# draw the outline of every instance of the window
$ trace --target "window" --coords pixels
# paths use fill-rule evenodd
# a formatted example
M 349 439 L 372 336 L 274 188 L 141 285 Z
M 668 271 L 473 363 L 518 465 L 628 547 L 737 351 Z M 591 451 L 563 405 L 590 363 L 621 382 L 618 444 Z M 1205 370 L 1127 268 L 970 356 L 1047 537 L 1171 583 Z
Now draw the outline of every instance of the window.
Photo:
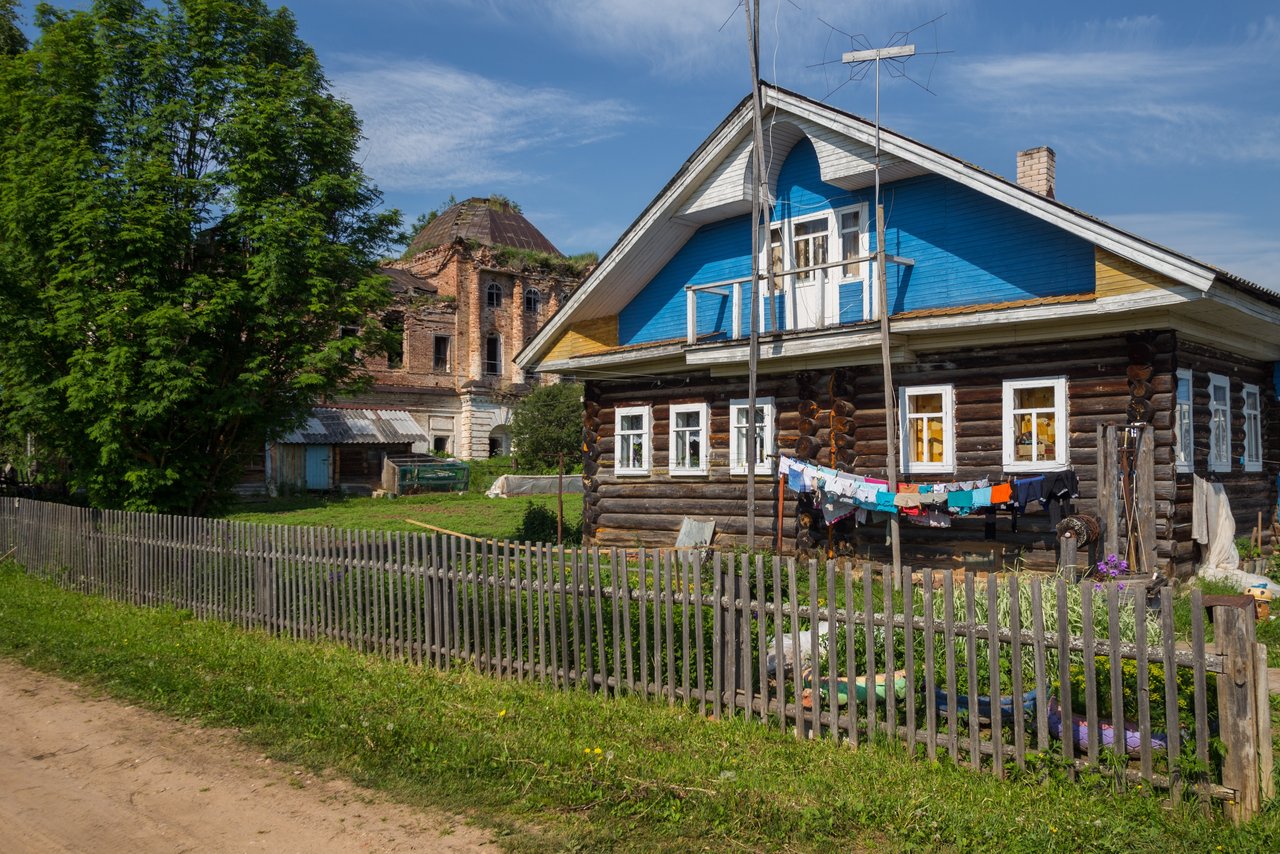
M 758 398 L 755 411 L 756 435 L 756 473 L 771 473 L 771 459 L 774 454 L 774 434 L 775 406 L 772 398 Z M 732 474 L 747 474 L 747 463 L 748 401 L 744 399 L 731 400 L 730 409 L 730 470 Z
M 524 295 L 524 312 L 535 314 L 539 312 L 541 307 L 541 293 L 535 288 L 530 287 L 525 290 Z
M 705 474 L 708 470 L 708 406 L 704 403 L 676 404 L 670 407 L 669 452 L 669 473 L 673 475 L 690 475 Z
M 449 370 L 450 336 L 436 335 L 433 342 L 433 370 L 439 372 L 446 372 Z
M 502 289 L 499 284 L 490 282 L 487 286 L 486 291 L 486 306 L 492 308 L 500 308 L 502 305 Z
M 449 436 L 435 436 L 433 439 L 433 451 L 436 453 L 448 453 L 449 440 Z
M 383 325 L 387 332 L 387 369 L 395 370 L 403 367 L 404 355 L 404 317 L 403 312 L 388 312 L 383 319 Z
M 1210 425 L 1208 470 L 1213 471 L 1230 471 L 1231 466 L 1230 455 L 1230 394 L 1229 381 L 1226 376 L 1210 373 L 1209 378 L 1210 402 Z
M 1029 471 L 1062 468 L 1067 465 L 1068 453 L 1066 410 L 1067 386 L 1065 377 L 1005 381 L 1003 385 L 1003 455 L 1005 469 Z
M 1261 398 L 1258 386 L 1246 383 L 1243 387 L 1243 405 L 1242 412 L 1244 420 L 1244 455 L 1243 462 L 1245 471 L 1256 472 L 1262 470 L 1262 443 Z
M 840 260 L 851 261 L 868 253 L 866 204 L 858 204 L 826 211 L 800 219 L 782 221 L 771 225 L 767 262 L 785 293 L 787 327 L 793 329 L 813 328 L 843 322 L 857 322 L 867 317 L 865 288 L 849 287 L 867 278 L 867 262 L 838 264 Z M 833 267 L 822 267 L 834 262 L 838 265 Z
M 615 475 L 647 475 L 649 471 L 649 461 L 651 445 L 651 410 L 649 406 L 618 407 L 615 413 Z
M 484 375 L 498 376 L 502 374 L 502 341 L 499 335 L 493 334 L 486 337 L 483 370 Z
M 1176 470 L 1180 472 L 1192 472 L 1194 467 L 1193 381 L 1191 369 L 1178 369 L 1176 373 L 1176 393 L 1175 397 L 1174 426 L 1176 449 Z
M 949 385 L 906 387 L 901 391 L 902 472 L 907 473 L 954 472 L 954 407 L 953 387 Z

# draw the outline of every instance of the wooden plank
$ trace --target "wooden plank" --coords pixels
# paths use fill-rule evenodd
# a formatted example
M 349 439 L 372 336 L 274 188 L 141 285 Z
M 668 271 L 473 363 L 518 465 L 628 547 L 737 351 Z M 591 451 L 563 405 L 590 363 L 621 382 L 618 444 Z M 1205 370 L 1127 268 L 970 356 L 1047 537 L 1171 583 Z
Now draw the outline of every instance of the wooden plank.
M 1161 607 L 1160 622 L 1165 664 L 1163 668 L 1165 685 L 1166 732 L 1170 798 L 1175 805 L 1181 801 L 1182 788 L 1181 773 L 1177 760 L 1181 755 L 1181 740 L 1178 698 L 1178 666 L 1175 662 L 1174 651 L 1176 642 L 1173 601 L 1173 590 L 1167 585 L 1160 590 Z
M 696 568 L 696 564 L 687 551 L 679 556 L 681 571 L 680 585 L 682 606 L 682 633 L 681 656 L 682 660 L 681 687 L 682 702 L 687 707 L 691 702 L 691 658 L 693 651 L 691 640 L 691 613 L 692 575 Z
M 943 578 L 944 614 L 944 636 L 948 729 L 948 744 L 953 764 L 959 764 L 959 749 L 957 671 L 956 657 L 954 576 L 951 571 L 946 571 Z
M 1136 630 L 1135 641 L 1138 648 L 1137 671 L 1137 698 L 1140 741 L 1140 770 L 1144 779 L 1151 783 L 1153 778 L 1152 733 L 1152 725 L 1150 705 L 1150 676 L 1148 656 L 1147 615 L 1147 592 L 1145 584 L 1139 584 L 1134 591 L 1135 622 Z
M 1040 578 L 1033 577 L 1031 581 L 1031 592 L 1033 631 L 1033 663 L 1035 675 L 1037 751 L 1043 754 L 1049 751 L 1049 740 L 1047 710 L 1049 697 L 1044 613 L 1043 612 L 1043 590 Z
M 707 713 L 707 692 L 705 662 L 706 655 L 704 627 L 703 570 L 701 553 L 695 553 L 694 562 L 694 594 L 697 601 L 697 607 L 695 613 L 695 635 L 696 651 L 697 687 L 699 702 L 699 714 L 705 717 Z
M 1122 772 L 1127 759 L 1123 737 L 1125 730 L 1124 705 L 1123 663 L 1120 653 L 1119 591 L 1117 585 L 1111 584 L 1107 591 L 1109 660 L 1112 722 L 1114 738 L 1113 743 L 1114 758 L 1117 772 Z M 1123 781 L 1118 779 L 1117 783 L 1121 785 Z
M 572 625 L 571 638 L 573 653 L 571 657 L 566 657 L 567 664 L 572 663 L 572 675 L 571 684 L 578 686 L 585 684 L 584 667 L 582 648 L 584 629 L 581 623 L 583 616 L 582 604 L 585 597 L 582 590 L 578 549 L 570 548 L 568 552 L 569 572 L 569 589 L 566 597 Z M 589 638 L 589 629 L 584 635 Z
M 909 567 L 904 569 L 901 584 L 904 621 L 904 665 L 907 688 L 905 700 L 905 708 L 908 750 L 911 755 L 915 755 L 917 737 L 916 700 L 915 631 L 915 607 L 913 574 Z M 895 689 L 892 675 L 888 676 L 887 691 L 892 694 Z M 931 698 L 925 702 L 932 702 Z
M 878 731 L 877 716 L 877 693 L 874 689 L 877 670 L 875 648 L 875 635 L 873 623 L 873 615 L 875 610 L 872 589 L 874 572 L 869 567 L 863 570 L 863 622 L 865 646 L 865 660 L 866 664 L 865 679 L 868 687 L 866 691 L 867 707 L 867 728 L 869 740 L 874 740 Z
M 1226 672 L 1217 680 L 1219 716 L 1219 735 L 1226 749 L 1222 762 L 1222 785 L 1235 791 L 1235 796 L 1223 807 L 1227 817 L 1237 824 L 1247 822 L 1259 813 L 1262 805 L 1258 755 L 1261 749 L 1270 749 L 1271 745 L 1259 745 L 1257 740 L 1259 729 L 1256 719 L 1262 711 L 1257 708 L 1257 685 L 1254 619 L 1249 611 L 1227 606 L 1218 606 L 1213 609 L 1215 649 L 1225 658 Z
M 886 732 L 892 737 L 897 727 L 897 703 L 894 674 L 897 663 L 897 655 L 894 632 L 891 626 L 886 626 L 884 634 L 885 638 L 885 660 L 883 666 L 885 677 L 885 716 Z M 880 577 L 883 608 L 882 613 L 888 618 L 895 613 L 893 601 L 893 590 L 894 582 L 892 565 L 886 564 L 881 567 Z M 868 693 L 875 693 L 876 679 L 875 675 L 868 675 Z
M 1011 681 L 1012 695 L 1014 699 L 1013 720 L 1014 758 L 1019 769 L 1025 769 L 1026 739 L 1025 727 L 1026 713 L 1023 703 L 1024 691 L 1021 605 L 1018 573 L 1010 573 L 1008 577 L 1008 586 L 1010 602 L 1011 664 Z
M 724 676 L 726 649 L 725 639 L 727 632 L 723 615 L 724 576 L 721 553 L 715 552 L 713 560 L 713 596 L 714 602 L 712 635 L 713 639 L 711 676 L 712 680 L 712 716 L 716 719 L 722 718 Z
M 651 553 L 641 547 L 638 558 L 638 577 L 636 591 L 638 599 L 637 603 L 639 619 L 638 626 L 639 643 L 640 687 L 641 696 L 646 699 L 650 696 L 650 651 L 649 647 L 651 631 L 649 624 L 648 592 L 649 588 L 649 557 Z
M 742 698 L 742 704 L 747 720 L 751 719 L 754 707 L 753 686 L 753 674 L 755 670 L 755 658 L 753 652 L 753 638 L 751 604 L 753 597 L 750 554 L 743 554 L 739 562 L 740 572 L 738 582 L 739 604 L 734 615 L 739 622 L 739 657 L 738 666 L 735 672 L 735 693 Z
M 774 679 L 780 729 L 784 734 L 788 728 L 787 701 L 788 689 L 783 655 L 784 643 L 784 621 L 782 570 L 782 561 L 778 555 L 773 555 L 771 563 L 773 590 L 773 638 L 775 654 L 775 668 Z M 853 646 L 851 642 L 849 649 L 852 655 Z
M 835 561 L 828 560 L 825 567 L 827 623 L 829 627 L 827 639 L 827 665 L 826 672 L 831 735 L 836 739 L 840 739 L 838 692 L 838 641 L 839 624 L 837 620 L 837 600 L 835 576 L 836 572 Z M 761 658 L 763 662 L 763 643 Z
M 676 562 L 676 553 L 668 551 L 663 558 L 664 572 L 664 586 L 666 639 L 666 677 L 667 697 L 669 705 L 675 705 L 678 677 L 675 666 L 675 604 L 674 593 Z
M 1070 659 L 1068 606 L 1065 580 L 1060 578 L 1056 580 L 1055 589 L 1058 634 L 1058 666 L 1060 705 L 1062 728 L 1061 747 L 1063 758 L 1069 765 L 1069 774 L 1074 778 L 1074 767 L 1075 749 L 1073 733 L 1073 716 L 1072 693 L 1070 681 Z
M 573 662 L 570 653 L 570 611 L 568 599 L 569 595 L 569 570 L 567 564 L 565 547 L 561 544 L 556 547 L 556 571 L 555 582 L 558 593 L 556 598 L 559 623 L 559 671 L 561 675 L 561 688 L 567 688 L 570 683 L 570 671 Z
M 621 592 L 622 620 L 624 644 L 626 673 L 626 681 L 628 692 L 635 693 L 637 689 L 631 617 L 632 603 L 629 578 L 629 569 L 627 565 L 625 552 L 620 553 L 615 549 L 613 553 L 615 560 L 615 572 L 621 581 Z M 716 708 L 718 713 L 718 704 Z
M 818 605 L 819 584 L 816 560 L 809 560 L 808 565 L 807 605 L 810 618 L 810 624 L 808 637 L 810 657 L 809 662 L 811 692 L 810 699 L 810 719 L 809 730 L 813 737 L 821 737 L 823 731 L 821 717 L 821 651 L 820 647 Z
M 977 713 L 977 698 L 980 692 L 977 675 L 976 635 L 977 631 L 975 578 L 973 573 L 967 573 L 965 577 L 965 610 L 967 627 L 965 631 L 966 643 L 966 691 L 969 707 L 968 721 L 969 727 L 969 760 L 975 770 L 981 767 L 981 753 L 979 748 L 980 734 L 979 717 Z
M 935 659 L 935 649 L 936 643 L 934 609 L 934 569 L 926 567 L 923 572 L 922 587 L 924 630 L 924 640 L 926 755 L 930 762 L 936 761 L 938 740 Z M 853 685 L 853 680 L 850 676 L 849 684 Z
M 1086 580 L 1080 583 L 1083 620 L 1082 637 L 1086 651 L 1084 655 L 1085 709 L 1087 729 L 1087 757 L 1090 765 L 1097 766 L 1099 759 L 1099 717 L 1098 713 L 1096 656 L 1092 651 L 1095 647 L 1094 602 L 1094 582 Z
M 998 777 L 1004 777 L 1004 746 L 1002 713 L 1000 699 L 1002 694 L 1001 687 L 1001 665 L 999 631 L 999 614 L 997 605 L 998 583 L 995 574 L 989 574 L 986 582 L 987 604 L 987 624 L 990 710 L 992 753 L 992 772 Z M 971 699 L 971 714 L 978 710 Z M 1014 702 L 1016 707 L 1018 699 L 1015 695 Z
M 1097 429 L 1098 437 L 1098 449 L 1097 498 L 1102 529 L 1101 535 L 1104 554 L 1119 554 L 1119 538 L 1118 505 L 1116 493 L 1118 470 L 1116 424 L 1100 424 Z
M 792 659 L 791 672 L 794 702 L 792 708 L 794 712 L 795 735 L 798 741 L 807 736 L 801 699 L 803 694 L 801 658 L 801 644 L 799 606 L 799 594 L 795 559 L 790 557 L 787 560 L 787 580 L 788 584 L 787 599 L 789 604 Z

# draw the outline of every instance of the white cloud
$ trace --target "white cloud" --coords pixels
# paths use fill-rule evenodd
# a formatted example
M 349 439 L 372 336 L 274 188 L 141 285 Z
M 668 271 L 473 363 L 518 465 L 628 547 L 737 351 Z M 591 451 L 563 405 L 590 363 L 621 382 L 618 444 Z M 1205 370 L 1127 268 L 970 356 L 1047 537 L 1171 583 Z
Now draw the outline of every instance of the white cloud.
M 1269 288 L 1280 293 L 1280 235 L 1261 229 L 1240 215 L 1202 211 L 1177 211 L 1173 212 L 1136 212 L 1115 214 L 1104 217 L 1110 223 L 1145 238 Z
M 1280 162 L 1280 124 L 1271 99 L 1280 84 L 1280 74 L 1273 59 L 1280 48 L 1280 23 L 1271 18 L 1253 26 L 1238 43 L 1183 46 L 1161 43 L 1159 20 L 1149 17 L 1086 24 L 1079 48 L 994 56 L 958 64 L 958 95 L 996 122 L 1030 125 L 1075 151 L 1124 156 L 1135 161 L 1193 163 L 1216 159 L 1240 162 Z
M 615 135 L 636 117 L 633 109 L 619 99 L 589 99 L 561 89 L 523 86 L 427 61 L 373 62 L 345 57 L 334 75 L 333 92 L 353 105 L 363 121 L 366 140 L 362 148 L 366 170 L 383 188 L 404 190 L 451 189 L 461 186 L 538 179 L 526 173 L 533 153 L 555 147 L 586 145 Z

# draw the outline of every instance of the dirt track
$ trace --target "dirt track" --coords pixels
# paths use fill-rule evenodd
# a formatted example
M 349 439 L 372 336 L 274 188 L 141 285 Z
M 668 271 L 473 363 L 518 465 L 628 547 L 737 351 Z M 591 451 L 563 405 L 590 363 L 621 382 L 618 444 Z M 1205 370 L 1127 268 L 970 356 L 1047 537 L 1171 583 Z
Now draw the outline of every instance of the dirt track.
M 12 853 L 77 851 L 110 852 L 249 851 L 292 852 L 447 852 L 495 850 L 484 833 L 451 816 L 426 813 L 395 804 L 340 779 L 317 778 L 296 767 L 274 763 L 244 746 L 230 732 L 194 727 L 110 700 L 93 697 L 70 682 L 30 671 L 0 658 L 0 851 Z

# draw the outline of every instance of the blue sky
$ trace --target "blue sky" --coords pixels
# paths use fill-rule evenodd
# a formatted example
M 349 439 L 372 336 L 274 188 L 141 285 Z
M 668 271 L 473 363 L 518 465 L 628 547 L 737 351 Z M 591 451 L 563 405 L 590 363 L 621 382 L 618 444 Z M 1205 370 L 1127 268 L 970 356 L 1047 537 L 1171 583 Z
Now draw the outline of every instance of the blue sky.
M 945 18 L 912 34 L 921 50 L 950 50 L 945 56 L 913 58 L 906 68 L 914 79 L 931 81 L 932 95 L 905 79 L 886 79 L 882 92 L 883 125 L 1008 177 L 1014 173 L 1015 151 L 1047 143 L 1057 151 L 1057 196 L 1063 201 L 1146 237 L 1280 290 L 1280 5 L 1270 0 L 1032 3 L 995 0 L 762 0 L 762 76 L 848 112 L 872 114 L 871 81 L 851 82 L 837 59 L 857 33 L 874 45 L 945 13 Z M 316 48 L 337 93 L 355 105 L 365 124 L 365 169 L 407 220 L 453 196 L 507 194 L 563 252 L 605 251 L 750 88 L 743 19 L 733 0 L 298 0 L 291 4 L 303 36 Z

